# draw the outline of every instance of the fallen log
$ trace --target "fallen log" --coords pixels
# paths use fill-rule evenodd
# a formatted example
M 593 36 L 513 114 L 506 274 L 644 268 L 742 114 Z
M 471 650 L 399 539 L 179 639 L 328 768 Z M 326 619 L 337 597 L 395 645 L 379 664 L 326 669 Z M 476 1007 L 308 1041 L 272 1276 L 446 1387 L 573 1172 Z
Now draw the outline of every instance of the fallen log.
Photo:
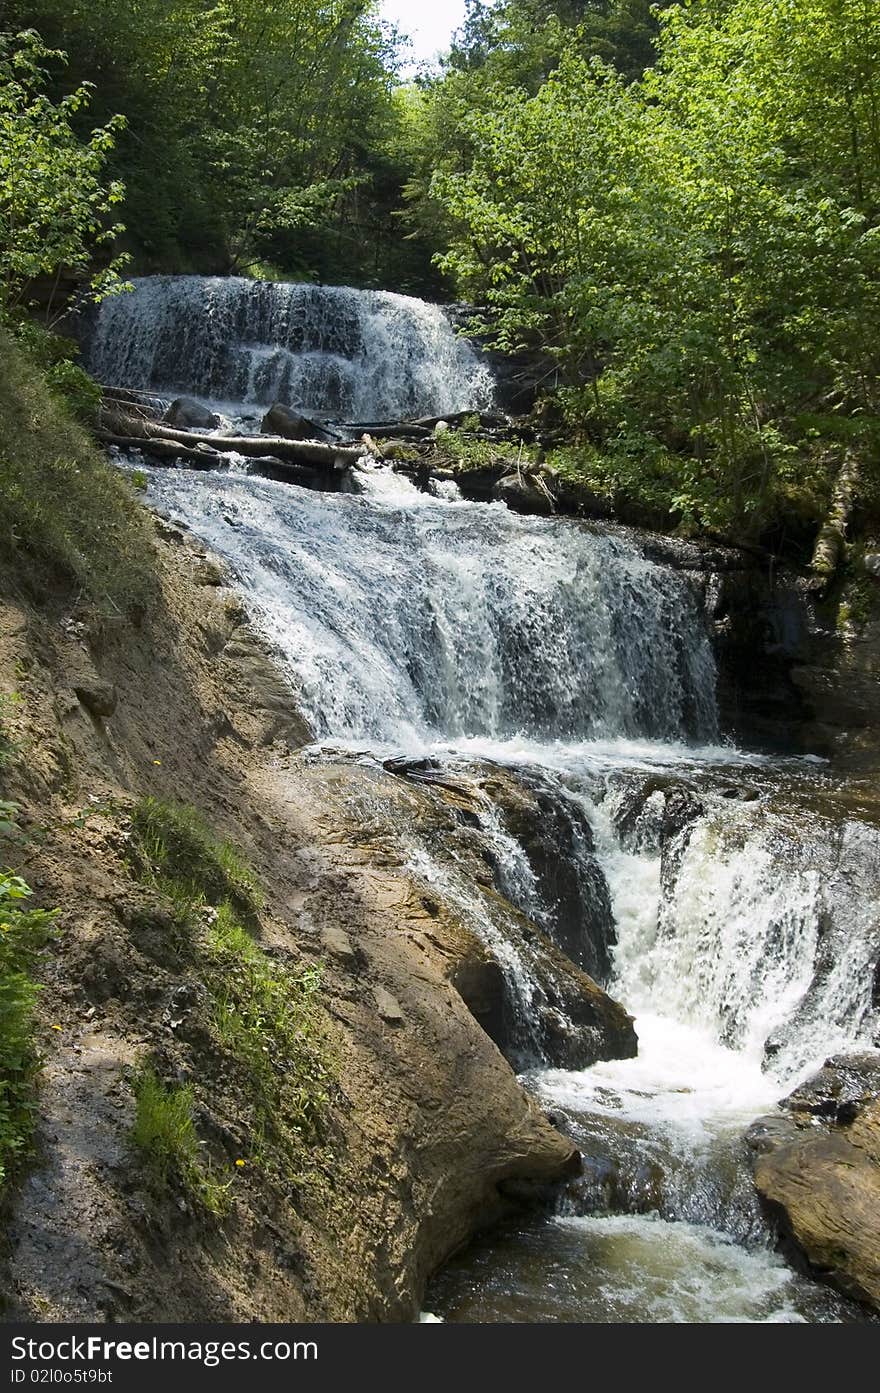
M 368 432 L 374 435 L 391 432 L 402 433 L 409 429 L 421 431 L 430 434 L 438 424 L 443 423 L 453 427 L 478 420 L 480 429 L 489 429 L 497 427 L 506 428 L 510 425 L 508 418 L 498 413 L 482 412 L 470 410 L 452 412 L 444 415 L 419 418 L 406 421 L 345 422 L 340 424 L 346 429 L 355 432 Z
M 236 453 L 247 456 L 264 456 L 268 454 L 280 459 L 288 459 L 295 463 L 338 469 L 352 466 L 364 455 L 364 449 L 307 441 L 292 441 L 282 437 L 262 435 L 248 436 L 221 436 L 193 431 L 184 431 L 164 427 L 148 430 L 148 437 L 158 437 L 192 447 L 201 444 L 222 453 Z
M 155 458 L 166 460 L 182 460 L 201 470 L 216 469 L 223 461 L 223 454 L 206 449 L 199 449 L 186 446 L 176 441 L 146 435 L 126 436 L 99 428 L 94 431 L 95 436 L 103 442 L 127 450 L 138 450 Z
M 124 387 L 101 385 L 100 389 L 103 396 L 115 400 L 142 404 L 163 403 L 167 405 L 171 398 L 158 393 L 143 389 L 136 389 Z
M 345 430 L 353 433 L 368 434 L 375 439 L 390 439 L 429 440 L 433 435 L 432 429 L 424 426 L 406 423 L 388 425 L 378 424 L 374 425 L 352 426 L 346 425 Z
M 337 492 L 341 491 L 346 474 L 339 470 L 330 471 L 305 464 L 282 460 L 272 456 L 248 458 L 246 469 L 248 474 L 284 483 L 295 484 L 317 491 Z
M 145 450 L 150 443 L 159 442 L 166 446 L 174 444 L 192 452 L 201 446 L 217 454 L 235 453 L 246 456 L 271 456 L 297 464 L 332 470 L 341 470 L 355 465 L 365 452 L 365 447 L 347 447 L 308 441 L 295 441 L 263 435 L 249 436 L 222 436 L 194 431 L 177 430 L 169 426 L 143 421 L 144 434 L 135 436 L 101 428 L 96 433 L 103 441 L 126 448 L 137 447 Z M 163 450 L 154 450 L 159 455 Z
M 170 465 L 183 462 L 195 470 L 210 471 L 221 469 L 228 462 L 225 454 L 205 448 L 192 448 L 176 441 L 153 437 L 115 435 L 109 432 L 99 430 L 94 433 L 104 442 L 129 450 L 137 450 L 155 460 Z M 342 469 L 328 469 L 325 464 L 319 467 L 306 463 L 280 459 L 271 455 L 247 457 L 246 473 L 277 481 L 295 484 L 318 491 L 340 491 L 345 474 Z

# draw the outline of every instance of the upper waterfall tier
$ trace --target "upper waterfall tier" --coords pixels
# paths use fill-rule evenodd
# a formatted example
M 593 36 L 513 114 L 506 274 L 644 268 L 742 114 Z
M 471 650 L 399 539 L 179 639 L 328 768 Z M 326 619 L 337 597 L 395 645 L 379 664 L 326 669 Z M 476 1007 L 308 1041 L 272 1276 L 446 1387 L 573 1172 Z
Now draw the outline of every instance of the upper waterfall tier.
M 89 369 L 101 382 L 121 386 L 186 391 L 218 400 L 269 404 L 277 400 L 309 413 L 353 421 L 402 419 L 486 407 L 492 402 L 492 375 L 467 341 L 457 336 L 440 306 L 395 293 L 231 278 L 184 276 L 135 279 L 133 292 L 103 301 L 89 351 Z

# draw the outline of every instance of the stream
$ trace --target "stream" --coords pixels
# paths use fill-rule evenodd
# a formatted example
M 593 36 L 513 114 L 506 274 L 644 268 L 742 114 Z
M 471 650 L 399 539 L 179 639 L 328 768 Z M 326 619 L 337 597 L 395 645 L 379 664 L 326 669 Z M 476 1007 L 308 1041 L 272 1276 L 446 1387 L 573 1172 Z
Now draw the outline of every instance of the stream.
M 430 1316 L 449 1321 L 846 1321 L 866 1319 L 864 1311 L 785 1264 L 757 1200 L 744 1135 L 750 1124 L 837 1051 L 874 1048 L 880 1025 L 872 996 L 880 940 L 875 901 L 880 831 L 826 763 L 814 758 L 773 758 L 733 747 L 718 724 L 715 666 L 696 578 L 649 558 L 637 533 L 567 520 L 516 515 L 500 504 L 465 503 L 448 481 L 426 493 L 388 469 L 363 464 L 342 493 L 322 493 L 254 477 L 235 461 L 222 473 L 147 467 L 150 505 L 194 531 L 228 565 L 254 624 L 276 649 L 314 734 L 313 758 L 329 748 L 362 760 L 422 761 L 452 779 L 492 767 L 509 773 L 546 813 L 558 864 L 554 890 L 503 812 L 487 798 L 479 820 L 506 898 L 593 975 L 635 1017 L 638 1057 L 564 1069 L 548 1055 L 538 1009 L 547 1005 L 529 962 L 455 867 L 413 836 L 405 848 L 412 873 L 459 905 L 502 964 L 517 1044 L 507 1052 L 524 1083 L 583 1153 L 583 1174 L 563 1187 L 554 1209 L 477 1239 L 435 1278 L 425 1299 Z M 437 308 L 388 293 L 183 278 L 136 283 L 135 294 L 104 302 L 90 362 L 103 381 L 172 393 L 186 388 L 244 422 L 277 399 L 321 417 L 368 419 L 484 406 L 492 399 L 486 369 Z

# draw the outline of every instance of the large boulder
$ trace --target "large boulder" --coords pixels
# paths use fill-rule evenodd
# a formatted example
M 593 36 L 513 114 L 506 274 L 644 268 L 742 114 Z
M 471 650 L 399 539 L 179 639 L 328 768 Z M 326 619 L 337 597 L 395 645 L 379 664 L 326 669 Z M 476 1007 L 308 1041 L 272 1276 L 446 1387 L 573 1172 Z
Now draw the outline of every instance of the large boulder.
M 171 402 L 164 415 L 163 420 L 179 429 L 192 430 L 214 430 L 219 428 L 221 424 L 220 417 L 203 404 L 190 397 L 180 397 Z
M 816 1272 L 846 1294 L 880 1310 L 880 1055 L 867 1054 L 829 1058 L 822 1070 L 783 1102 L 778 1113 L 759 1119 L 750 1130 L 747 1138 L 752 1151 L 756 1187 L 777 1219 L 784 1236 L 795 1245 Z
M 292 408 L 281 403 L 274 403 L 264 416 L 260 428 L 262 434 L 280 437 L 294 441 L 307 440 L 326 440 L 332 438 L 331 433 L 309 418 L 302 415 Z
M 529 514 L 549 515 L 555 512 L 555 498 L 541 475 L 532 474 L 517 470 L 503 475 L 492 488 L 492 496 L 494 500 L 503 502 L 513 511 Z

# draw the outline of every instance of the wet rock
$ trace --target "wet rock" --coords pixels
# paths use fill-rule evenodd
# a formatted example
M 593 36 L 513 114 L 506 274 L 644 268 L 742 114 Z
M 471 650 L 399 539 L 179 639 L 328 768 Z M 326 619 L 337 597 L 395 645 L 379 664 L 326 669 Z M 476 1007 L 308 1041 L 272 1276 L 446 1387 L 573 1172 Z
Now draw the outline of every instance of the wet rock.
M 517 839 L 534 874 L 542 906 L 547 909 L 543 927 L 574 964 L 599 982 L 607 981 L 611 970 L 611 950 L 615 941 L 615 928 L 607 883 L 594 855 L 593 833 L 588 818 L 578 803 L 510 771 L 493 770 L 482 786 L 501 811 L 505 829 Z M 516 888 L 506 883 L 503 867 L 496 867 L 498 889 L 516 900 Z M 521 904 L 520 908 L 534 913 L 534 907 Z
M 545 999 L 534 1007 L 540 1024 L 540 1043 L 542 1056 L 553 1067 L 576 1070 L 584 1069 L 601 1060 L 634 1058 L 639 1048 L 632 1019 L 622 1005 L 607 994 L 594 979 L 580 969 L 549 939 L 539 932 L 532 945 L 534 969 L 539 990 Z
M 677 785 L 667 776 L 652 776 L 640 782 L 634 781 L 626 784 L 621 790 L 613 815 L 615 827 L 620 837 L 631 841 L 638 847 L 649 847 L 654 850 L 661 851 L 695 822 L 705 814 L 705 806 L 691 789 Z
M 827 1060 L 822 1069 L 798 1087 L 784 1102 L 785 1110 L 795 1113 L 807 1113 L 843 1125 L 849 1125 L 863 1108 L 880 1096 L 880 1056 L 871 1052 L 849 1055 L 838 1055 Z
M 502 476 L 492 487 L 492 497 L 497 501 L 502 501 L 513 511 L 531 514 L 549 515 L 555 512 L 555 500 L 547 485 L 540 476 L 517 472 L 512 472 Z
M 474 1017 L 489 1037 L 502 1048 L 506 1034 L 505 978 L 500 964 L 492 959 L 474 944 L 473 951 L 462 957 L 456 965 L 451 977 L 452 983 Z
M 79 701 L 94 716 L 100 718 L 110 717 L 114 714 L 117 704 L 117 692 L 113 684 L 96 676 L 80 675 L 74 683 L 74 690 Z
M 661 826 L 661 834 L 665 842 L 675 838 L 705 814 L 705 805 L 688 789 L 672 787 L 665 791 Z
M 880 1310 L 880 1057 L 866 1054 L 830 1058 L 821 1070 L 786 1099 L 778 1112 L 755 1122 L 748 1135 L 757 1189 L 778 1221 L 783 1234 L 801 1252 L 816 1273 L 847 1294 Z
M 188 397 L 180 397 L 171 402 L 163 418 L 165 422 L 181 429 L 190 430 L 209 430 L 218 429 L 221 424 L 220 417 L 195 399 Z
M 197 584 L 208 587 L 218 587 L 225 584 L 225 578 L 219 565 L 210 559 L 205 558 L 197 561 L 193 571 L 193 577 Z
M 262 434 L 276 436 L 295 441 L 304 440 L 321 440 L 331 438 L 328 432 L 320 425 L 291 408 L 281 403 L 275 403 L 263 417 L 260 428 Z
M 390 757 L 382 761 L 382 767 L 390 773 L 403 777 L 418 779 L 428 777 L 440 771 L 441 767 L 439 761 L 429 756 L 421 757 L 411 757 L 402 755 Z

